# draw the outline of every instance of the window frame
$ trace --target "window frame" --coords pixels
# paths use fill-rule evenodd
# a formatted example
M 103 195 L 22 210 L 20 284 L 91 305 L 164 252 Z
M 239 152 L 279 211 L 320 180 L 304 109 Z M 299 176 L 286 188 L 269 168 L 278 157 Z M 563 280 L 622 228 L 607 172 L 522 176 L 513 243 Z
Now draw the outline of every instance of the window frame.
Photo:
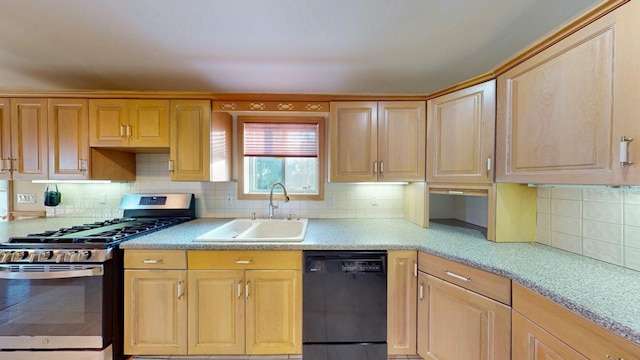
M 244 176 L 245 172 L 244 137 L 244 122 L 287 123 L 310 123 L 318 125 L 318 194 L 289 193 L 290 200 L 324 200 L 324 189 L 326 165 L 325 118 L 316 116 L 238 116 L 237 121 L 237 159 L 236 164 L 237 168 L 238 190 L 237 195 L 239 200 L 268 200 L 270 194 L 265 194 L 245 193 L 245 181 Z

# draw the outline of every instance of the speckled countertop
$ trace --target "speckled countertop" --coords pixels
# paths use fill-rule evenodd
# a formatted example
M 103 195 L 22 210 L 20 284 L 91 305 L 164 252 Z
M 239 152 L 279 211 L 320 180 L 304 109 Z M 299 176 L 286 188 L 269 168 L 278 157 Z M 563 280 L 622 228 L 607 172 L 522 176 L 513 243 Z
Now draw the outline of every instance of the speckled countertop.
M 496 243 L 488 241 L 478 231 L 432 223 L 428 230 L 401 219 L 310 219 L 304 242 L 282 242 L 278 243 L 260 242 L 193 242 L 194 238 L 228 221 L 224 219 L 201 218 L 161 231 L 125 242 L 120 245 L 123 249 L 196 249 L 277 250 L 298 249 L 303 250 L 326 249 L 403 249 L 424 251 L 508 277 L 557 302 L 640 346 L 640 272 L 613 265 L 543 245 L 526 243 Z M 62 220 L 39 219 L 9 223 L 17 225 L 0 225 L 0 239 L 29 232 L 60 227 L 79 223 L 76 217 L 75 222 Z

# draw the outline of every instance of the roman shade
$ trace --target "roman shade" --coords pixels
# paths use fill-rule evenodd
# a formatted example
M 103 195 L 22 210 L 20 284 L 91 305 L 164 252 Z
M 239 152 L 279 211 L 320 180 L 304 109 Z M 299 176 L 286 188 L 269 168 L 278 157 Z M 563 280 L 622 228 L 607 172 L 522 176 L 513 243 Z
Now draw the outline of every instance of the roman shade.
M 317 123 L 279 123 L 257 122 L 244 122 L 244 156 L 263 157 L 318 157 L 319 127 Z

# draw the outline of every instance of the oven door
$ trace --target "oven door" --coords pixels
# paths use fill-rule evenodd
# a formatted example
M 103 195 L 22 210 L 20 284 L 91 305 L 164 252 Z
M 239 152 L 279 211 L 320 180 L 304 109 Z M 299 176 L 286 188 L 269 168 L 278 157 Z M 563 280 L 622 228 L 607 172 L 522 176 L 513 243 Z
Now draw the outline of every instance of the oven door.
M 112 300 L 105 296 L 111 292 L 111 261 L 103 264 L 60 264 L 46 265 L 36 264 L 14 265 L 10 264 L 0 265 L 0 349 L 102 349 L 111 343 Z

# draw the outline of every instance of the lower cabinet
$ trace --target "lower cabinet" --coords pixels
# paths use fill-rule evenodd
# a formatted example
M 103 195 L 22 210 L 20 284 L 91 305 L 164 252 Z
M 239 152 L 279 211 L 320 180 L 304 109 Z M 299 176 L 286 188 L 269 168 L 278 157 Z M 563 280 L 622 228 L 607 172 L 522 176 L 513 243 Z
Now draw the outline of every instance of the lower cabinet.
M 573 359 L 590 359 L 621 360 L 640 359 L 640 346 L 610 332 L 598 325 L 533 291 L 514 283 L 513 290 L 513 333 L 512 337 L 513 355 L 512 360 Z
M 239 354 L 258 355 L 281 354 L 302 354 L 302 260 L 300 251 L 193 251 L 125 250 L 125 306 L 124 352 L 128 355 L 164 355 Z
M 388 355 L 416 355 L 416 302 L 417 280 L 417 251 L 389 250 L 388 255 L 387 310 L 387 333 Z
M 187 296 L 186 282 L 187 276 L 185 251 L 165 251 L 125 250 L 124 295 L 124 353 L 130 355 L 181 355 L 187 353 Z
M 418 328 L 417 353 L 425 359 L 443 360 L 472 359 L 502 360 L 511 358 L 511 308 L 507 305 L 490 298 L 483 293 L 486 287 L 487 292 L 510 293 L 510 280 L 437 257 L 420 253 L 419 258 L 418 289 Z M 467 282 L 480 287 L 480 293 L 470 290 Z M 462 287 L 438 277 L 449 278 L 462 283 Z
M 188 354 L 238 354 L 257 355 L 280 354 L 301 354 L 302 348 L 302 255 L 300 251 L 188 251 L 189 266 L 188 277 L 189 301 Z

